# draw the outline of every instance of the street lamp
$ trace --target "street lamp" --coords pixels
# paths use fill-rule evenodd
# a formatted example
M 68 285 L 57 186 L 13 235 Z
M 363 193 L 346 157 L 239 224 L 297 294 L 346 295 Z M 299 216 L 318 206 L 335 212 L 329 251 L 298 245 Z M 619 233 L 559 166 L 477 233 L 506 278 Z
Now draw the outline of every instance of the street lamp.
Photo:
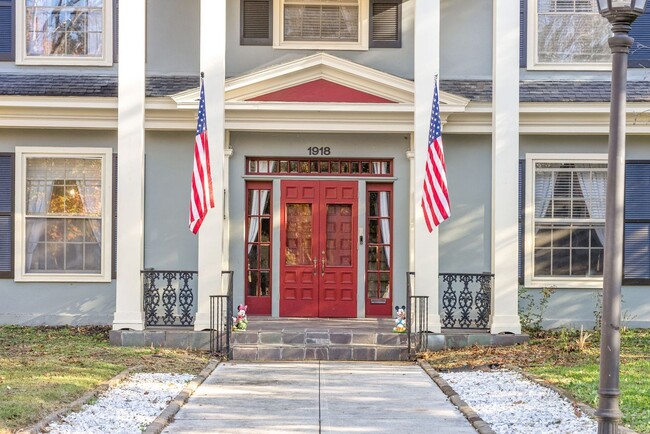
M 605 232 L 602 317 L 601 322 L 599 406 L 596 415 L 599 421 L 598 434 L 619 434 L 618 428 L 622 415 L 619 406 L 620 325 L 623 239 L 624 213 L 625 138 L 627 65 L 629 50 L 634 40 L 628 35 L 633 21 L 644 12 L 647 0 L 598 0 L 598 7 L 601 15 L 608 19 L 612 26 L 613 36 L 609 38 L 609 45 L 613 54 L 612 63 L 610 122 L 608 152 L 608 172 Z

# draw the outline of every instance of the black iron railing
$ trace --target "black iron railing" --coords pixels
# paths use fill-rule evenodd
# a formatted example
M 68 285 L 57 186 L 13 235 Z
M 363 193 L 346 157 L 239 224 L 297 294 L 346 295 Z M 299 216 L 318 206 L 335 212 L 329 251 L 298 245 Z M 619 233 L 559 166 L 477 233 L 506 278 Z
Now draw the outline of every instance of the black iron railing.
M 233 271 L 222 271 L 222 278 L 225 277 L 229 280 L 225 286 L 227 288 L 226 295 L 210 295 L 210 351 L 212 355 L 216 355 L 227 359 L 231 359 L 231 354 L 230 337 L 233 325 Z
M 158 270 L 151 269 L 141 271 L 144 299 L 145 326 L 193 326 L 195 319 L 197 308 L 196 302 L 197 298 L 197 271 Z
M 418 352 L 424 352 L 427 348 L 428 332 L 428 296 L 419 296 L 413 295 L 414 291 L 414 286 L 413 281 L 415 276 L 414 272 L 406 272 L 407 288 L 406 324 L 407 334 L 407 339 L 409 354 L 410 358 L 414 358 Z
M 487 329 L 490 320 L 492 291 L 494 274 L 488 273 L 474 274 L 470 273 L 439 273 L 442 281 L 441 290 L 441 320 L 443 328 L 480 329 Z

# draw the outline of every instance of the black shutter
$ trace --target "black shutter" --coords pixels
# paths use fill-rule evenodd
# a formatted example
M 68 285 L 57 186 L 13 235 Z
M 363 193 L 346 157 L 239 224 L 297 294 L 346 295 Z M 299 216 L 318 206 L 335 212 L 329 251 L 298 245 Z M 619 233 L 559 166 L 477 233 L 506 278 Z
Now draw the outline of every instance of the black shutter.
M 272 45 L 272 0 L 241 0 L 240 5 L 240 45 Z
M 14 0 L 0 0 L 0 61 L 14 61 L 14 50 L 15 42 L 14 37 L 15 33 L 14 16 L 15 16 L 14 9 Z
M 118 192 L 117 185 L 118 159 L 117 154 L 113 154 L 112 165 L 112 235 L 112 265 L 111 278 L 116 280 L 117 252 L 117 196 Z
M 527 64 L 527 0 L 520 0 L 520 59 L 520 67 L 525 68 Z
M 524 247 L 525 209 L 525 160 L 521 159 L 519 162 L 519 170 L 518 209 L 518 275 L 519 283 L 523 285 L 524 283 Z
M 634 43 L 630 51 L 628 62 L 629 67 L 650 67 L 650 3 L 647 4 L 645 14 L 636 19 L 632 26 L 630 36 L 634 38 Z
M 626 163 L 625 186 L 625 217 L 624 240 L 624 282 L 628 284 L 650 284 L 650 161 L 631 161 Z
M 2 153 L 0 156 L 0 278 L 13 278 L 13 264 L 14 236 L 13 232 L 14 226 L 14 215 L 13 211 L 14 197 L 14 154 Z
M 370 31 L 369 46 L 373 48 L 401 48 L 401 0 L 371 0 L 370 5 Z

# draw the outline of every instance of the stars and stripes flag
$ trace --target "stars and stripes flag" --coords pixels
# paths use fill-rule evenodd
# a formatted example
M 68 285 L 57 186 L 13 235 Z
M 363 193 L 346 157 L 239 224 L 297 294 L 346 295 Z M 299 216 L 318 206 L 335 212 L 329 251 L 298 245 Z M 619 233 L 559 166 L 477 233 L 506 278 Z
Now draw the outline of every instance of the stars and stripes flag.
M 443 149 L 438 89 L 438 82 L 436 77 L 434 88 L 434 94 L 428 139 L 427 157 L 423 187 L 423 195 L 421 204 L 423 211 L 428 231 L 432 232 L 434 227 L 438 225 L 450 216 L 450 204 L 447 184 L 445 164 Z
M 214 201 L 208 142 L 205 102 L 205 97 L 203 80 L 201 80 L 200 96 L 197 127 L 194 150 L 194 157 L 193 170 L 191 184 L 191 191 L 189 215 L 189 228 L 196 235 L 209 209 L 214 207 Z

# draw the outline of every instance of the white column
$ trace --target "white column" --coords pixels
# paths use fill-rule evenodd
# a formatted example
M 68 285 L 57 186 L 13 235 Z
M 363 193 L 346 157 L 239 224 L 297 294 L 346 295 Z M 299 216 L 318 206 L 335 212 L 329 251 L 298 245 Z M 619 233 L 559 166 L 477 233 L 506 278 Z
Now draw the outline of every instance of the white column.
M 198 288 L 197 313 L 195 323 L 195 330 L 204 330 L 209 328 L 209 296 L 224 293 L 227 289 L 222 283 L 221 273 L 223 269 L 224 185 L 223 179 L 225 130 L 224 119 L 225 66 L 226 26 L 226 1 L 201 0 L 200 7 L 200 69 L 205 75 L 205 89 L 207 124 L 214 191 L 215 207 L 209 211 L 198 233 Z M 236 280 L 242 276 L 234 276 Z
M 415 88 L 414 139 L 415 143 L 414 150 L 415 179 L 414 222 L 415 239 L 414 243 L 415 255 L 414 259 L 415 285 L 416 295 L 429 295 L 429 330 L 439 334 L 441 330 L 438 297 L 438 230 L 434 229 L 433 234 L 428 232 L 420 205 L 421 197 L 421 188 L 424 180 L 427 144 L 435 76 L 439 70 L 440 24 L 440 0 L 415 0 L 414 53 L 414 74 Z
M 518 248 L 518 182 L 519 127 L 519 2 L 493 1 L 493 85 L 492 179 L 492 239 L 491 248 L 492 270 L 495 275 L 492 302 L 491 332 L 494 334 L 502 332 L 522 333 L 518 313 L 518 266 L 517 262 Z
M 131 0 L 120 4 L 119 12 L 119 31 L 120 43 L 118 82 L 118 151 L 117 254 L 116 310 L 113 323 L 113 330 L 128 329 L 144 330 L 143 292 L 140 274 L 143 264 L 144 228 L 144 204 L 145 108 L 145 60 L 146 0 Z

